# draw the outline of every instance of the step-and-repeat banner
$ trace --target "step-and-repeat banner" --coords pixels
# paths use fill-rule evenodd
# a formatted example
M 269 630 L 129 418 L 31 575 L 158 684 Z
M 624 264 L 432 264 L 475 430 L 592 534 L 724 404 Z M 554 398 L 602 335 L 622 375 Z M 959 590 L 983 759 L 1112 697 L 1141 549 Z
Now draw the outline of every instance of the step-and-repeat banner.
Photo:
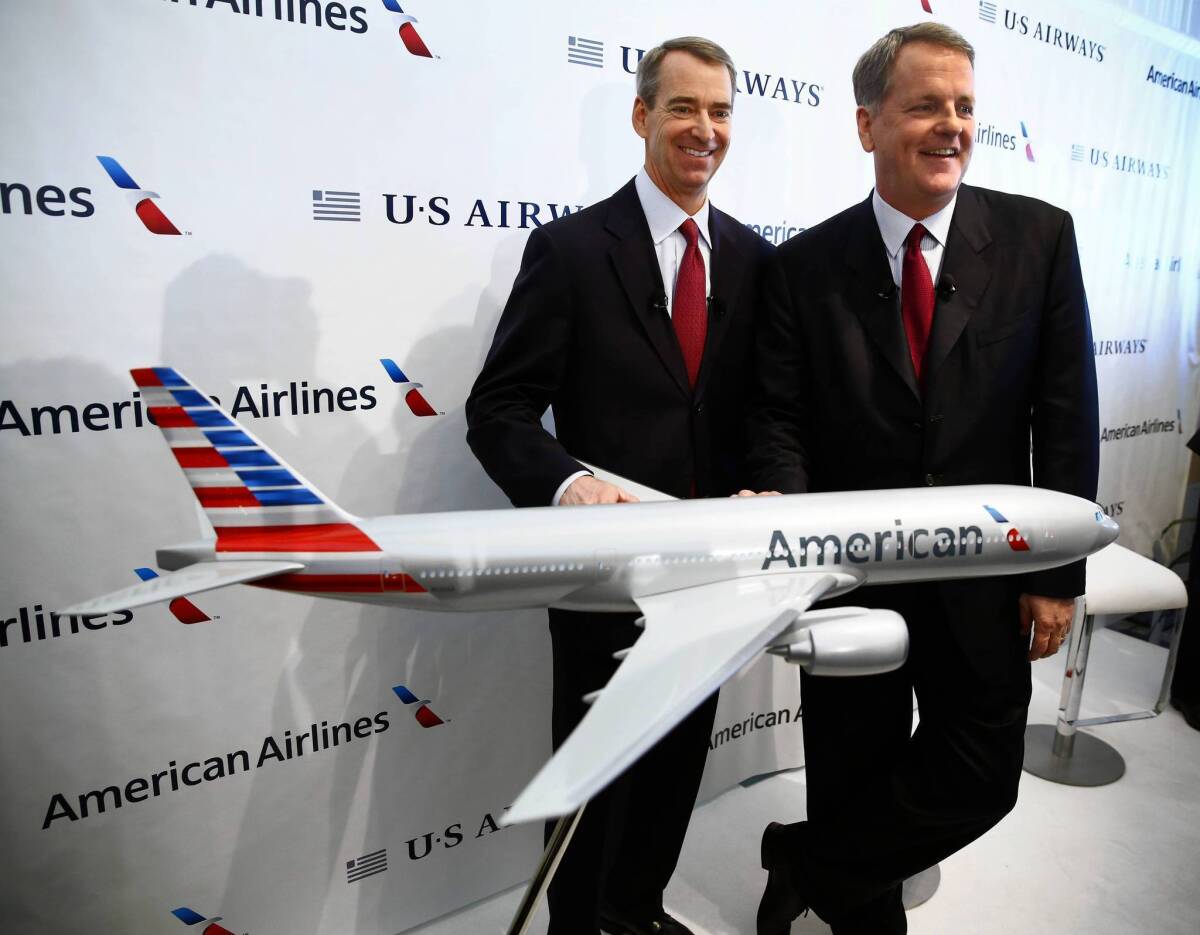
M 243 586 L 131 612 L 60 621 L 50 610 L 152 575 L 154 548 L 200 535 L 194 502 L 128 376 L 131 366 L 175 365 L 344 507 L 362 515 L 506 506 L 465 448 L 462 404 L 484 355 L 530 230 L 610 194 L 635 172 L 643 153 L 630 125 L 634 69 L 641 52 L 667 36 L 701 33 L 727 46 L 739 66 L 732 150 L 713 186 L 712 200 L 776 244 L 868 194 L 872 169 L 856 140 L 849 73 L 859 53 L 889 27 L 935 17 L 961 30 L 977 47 L 978 128 L 970 182 L 1047 199 L 1074 212 L 1092 311 L 1102 404 L 1102 504 L 1123 524 L 1122 542 L 1144 553 L 1181 507 L 1186 438 L 1197 421 L 1197 320 L 1200 307 L 1200 55 L 1197 44 L 1090 4 L 952 0 L 804 4 L 764 0 L 738 8 L 681 0 L 653 4 L 439 2 L 435 0 L 59 0 L 0 7 L 0 276 L 4 340 L 0 345 L 0 503 L 4 544 L 0 591 L 0 924 L 9 933 L 178 932 L 220 915 L 210 932 L 395 933 L 527 878 L 540 851 L 540 827 L 501 828 L 500 815 L 548 754 L 549 647 L 542 613 L 438 615 L 318 601 Z M 722 695 L 703 797 L 752 774 L 801 762 L 795 670 L 772 660 L 758 664 Z

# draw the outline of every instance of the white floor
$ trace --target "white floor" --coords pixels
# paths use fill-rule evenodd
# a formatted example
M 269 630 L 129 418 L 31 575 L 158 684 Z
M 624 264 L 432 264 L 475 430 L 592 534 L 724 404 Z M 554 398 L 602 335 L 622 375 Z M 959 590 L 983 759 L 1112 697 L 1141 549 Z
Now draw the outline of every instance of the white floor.
M 1170 707 L 1158 718 L 1101 725 L 1087 731 L 1115 746 L 1128 764 L 1124 778 L 1109 786 L 1088 789 L 1058 785 L 1024 773 L 1017 809 L 991 832 L 941 865 L 941 885 L 931 900 L 908 914 L 911 935 L 1030 935 L 1078 933 L 1089 935 L 1197 935 L 1200 931 L 1200 732 L 1192 731 Z M 766 875 L 757 865 L 761 829 L 772 819 L 797 820 L 804 810 L 803 769 L 730 791 L 695 811 L 677 872 L 666 894 L 667 907 L 700 935 L 753 935 L 755 913 Z M 1149 709 L 1157 695 L 1166 654 L 1135 640 L 1102 630 L 1094 639 L 1082 713 L 1086 717 Z M 412 931 L 421 935 L 499 935 L 506 932 L 522 891 L 515 889 Z M 1054 723 L 1063 668 L 1061 657 L 1036 664 L 1030 723 Z M 797 920 L 792 930 L 797 935 L 816 935 L 830 930 L 814 918 Z M 546 925 L 544 906 L 529 932 L 543 935 Z

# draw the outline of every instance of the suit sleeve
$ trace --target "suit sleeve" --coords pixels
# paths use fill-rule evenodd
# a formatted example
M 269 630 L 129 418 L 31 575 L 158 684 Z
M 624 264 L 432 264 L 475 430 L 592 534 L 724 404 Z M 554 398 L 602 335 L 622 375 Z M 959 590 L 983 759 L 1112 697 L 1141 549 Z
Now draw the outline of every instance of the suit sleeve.
M 542 229 L 535 229 L 528 239 L 519 270 L 482 369 L 466 402 L 467 443 L 486 471 L 515 506 L 548 506 L 565 477 L 584 469 L 541 424 L 542 416 L 559 392 L 570 357 L 573 299 L 566 269 L 551 240 Z
M 775 490 L 781 493 L 802 493 L 808 490 L 807 457 L 802 440 L 804 436 L 804 368 L 801 330 L 799 326 L 801 312 L 789 287 L 778 250 L 768 262 L 761 306 L 757 314 L 754 363 L 751 369 L 750 409 L 748 416 L 748 454 L 746 460 L 746 474 L 755 490 Z
M 1095 501 L 1099 460 L 1097 389 L 1091 327 L 1072 219 L 1064 211 L 1058 235 L 1043 314 L 1031 419 L 1033 480 L 1036 486 L 1057 490 Z M 1078 563 L 1029 575 L 1026 582 L 1029 593 L 1054 597 L 1073 597 L 1085 593 L 1085 562 Z

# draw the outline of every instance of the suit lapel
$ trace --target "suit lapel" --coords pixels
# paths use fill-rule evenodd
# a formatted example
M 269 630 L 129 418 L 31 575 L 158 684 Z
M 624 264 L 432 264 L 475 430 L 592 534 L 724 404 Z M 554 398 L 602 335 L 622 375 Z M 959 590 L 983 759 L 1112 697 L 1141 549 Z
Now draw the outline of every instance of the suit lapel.
M 710 205 L 709 222 L 711 245 L 711 303 L 704 352 L 695 390 L 695 397 L 701 398 L 712 369 L 712 362 L 717 360 L 720 348 L 735 312 L 745 266 L 744 257 L 728 232 L 728 224 L 737 223 Z
M 685 363 L 665 307 L 655 300 L 666 296 L 649 230 L 632 180 L 613 196 L 606 220 L 606 229 L 617 239 L 609 251 L 611 262 L 636 318 L 670 374 L 683 392 L 690 395 Z
M 983 255 L 992 240 L 973 190 L 963 185 L 959 190 L 942 264 L 941 281 L 952 278 L 956 291 L 944 296 L 939 291 L 926 358 L 926 386 L 933 386 L 932 379 L 960 337 L 971 315 L 979 305 L 990 281 L 991 270 Z
M 848 280 L 847 296 L 851 307 L 859 318 L 865 331 L 879 351 L 916 399 L 920 400 L 920 393 L 911 359 L 900 313 L 900 290 L 896 287 L 888 264 L 886 251 L 869 198 L 857 207 L 847 238 L 845 261 L 852 273 Z

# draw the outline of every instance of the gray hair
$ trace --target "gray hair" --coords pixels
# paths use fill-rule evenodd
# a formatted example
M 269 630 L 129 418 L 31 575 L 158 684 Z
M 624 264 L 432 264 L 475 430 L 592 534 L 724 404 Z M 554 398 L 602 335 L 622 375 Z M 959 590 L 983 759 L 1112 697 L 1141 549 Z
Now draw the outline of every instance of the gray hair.
M 672 51 L 684 51 L 709 64 L 722 65 L 729 71 L 731 86 L 731 105 L 736 83 L 736 70 L 731 58 L 723 48 L 710 40 L 701 37 L 687 36 L 667 40 L 645 53 L 638 65 L 636 75 L 636 94 L 649 107 L 653 107 L 660 87 L 661 65 L 667 54 Z
M 902 46 L 915 42 L 923 42 L 960 52 L 966 56 L 973 67 L 975 54 L 973 46 L 957 31 L 940 23 L 924 22 L 915 25 L 893 29 L 873 44 L 859 59 L 853 71 L 853 87 L 856 103 L 872 111 L 884 97 L 889 89 L 897 57 Z

